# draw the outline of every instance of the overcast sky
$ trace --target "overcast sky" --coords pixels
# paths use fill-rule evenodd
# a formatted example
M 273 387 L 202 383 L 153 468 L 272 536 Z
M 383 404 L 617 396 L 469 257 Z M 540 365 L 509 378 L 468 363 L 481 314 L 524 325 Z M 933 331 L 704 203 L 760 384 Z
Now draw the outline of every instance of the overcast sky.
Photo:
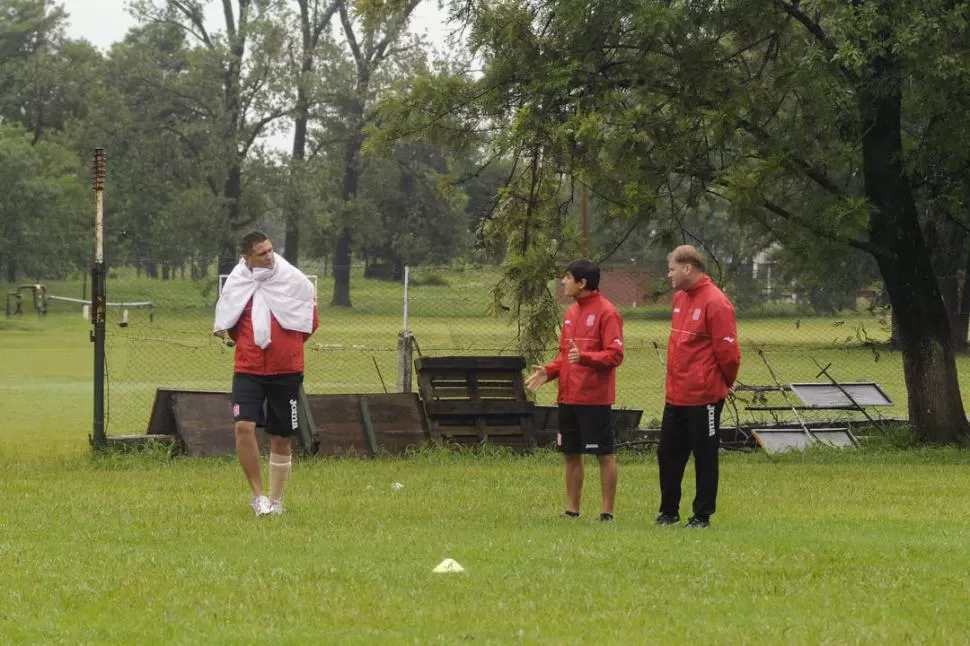
M 127 0 L 54 0 L 63 6 L 69 15 L 69 25 L 67 31 L 68 37 L 85 39 L 106 53 L 112 44 L 123 39 L 127 31 L 137 23 L 126 10 Z M 424 34 L 435 47 L 444 48 L 449 29 L 439 23 L 446 13 L 437 9 L 437 0 L 425 0 L 417 8 L 412 16 L 411 28 L 414 33 Z M 283 129 L 270 135 L 264 140 L 270 147 L 280 150 L 287 150 L 291 144 L 291 135 L 286 125 L 278 124 Z M 217 0 L 208 0 L 211 24 L 218 25 L 222 19 L 221 3 Z
M 122 40 L 127 30 L 136 23 L 125 9 L 128 0 L 54 0 L 63 6 L 69 14 L 68 36 L 75 38 L 84 38 L 105 52 L 115 42 Z M 446 30 L 439 24 L 445 13 L 438 10 L 436 0 L 424 0 L 415 11 L 412 20 L 412 30 L 416 33 L 426 34 L 430 41 L 439 46 L 443 45 Z M 208 4 L 214 21 L 221 20 L 221 3 L 216 0 L 209 0 Z

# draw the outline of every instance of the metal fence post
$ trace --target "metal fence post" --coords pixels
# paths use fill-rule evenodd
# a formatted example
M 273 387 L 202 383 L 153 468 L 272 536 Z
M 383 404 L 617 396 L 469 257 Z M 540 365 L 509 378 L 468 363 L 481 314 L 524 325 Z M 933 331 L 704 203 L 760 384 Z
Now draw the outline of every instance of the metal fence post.
M 402 328 L 398 335 L 397 348 L 397 370 L 396 391 L 402 393 L 412 392 L 413 336 L 409 328 L 409 266 L 405 266 L 404 270 L 403 309 L 403 315 Z
M 92 294 L 91 311 L 93 327 L 90 340 L 94 343 L 94 388 L 92 445 L 97 449 L 105 448 L 107 442 L 105 424 L 105 331 L 106 305 L 105 270 L 103 250 L 103 192 L 106 174 L 106 156 L 103 148 L 96 148 L 94 157 L 93 180 L 96 202 L 95 243 L 95 261 L 92 270 Z

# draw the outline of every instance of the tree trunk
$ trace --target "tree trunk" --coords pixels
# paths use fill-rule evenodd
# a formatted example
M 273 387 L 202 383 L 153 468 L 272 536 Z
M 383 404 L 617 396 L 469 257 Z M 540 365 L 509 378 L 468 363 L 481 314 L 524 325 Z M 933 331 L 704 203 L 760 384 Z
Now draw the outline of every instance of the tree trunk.
M 864 130 L 862 137 L 865 192 L 870 203 L 869 234 L 898 324 L 903 361 L 904 376 L 909 398 L 909 419 L 915 433 L 924 440 L 941 443 L 967 443 L 970 435 L 960 392 L 949 322 L 920 226 L 911 185 L 904 169 L 900 119 L 902 96 L 899 62 L 889 53 L 873 60 L 858 90 L 860 115 Z
M 228 205 L 228 218 L 229 232 L 226 239 L 224 239 L 221 246 L 218 265 L 220 274 L 229 274 L 238 262 L 237 246 L 232 236 L 238 233 L 242 223 L 240 219 L 241 212 L 240 205 L 242 182 L 242 172 L 239 163 L 234 163 L 230 169 L 224 188 L 224 197 Z
M 350 295 L 350 274 L 352 229 L 346 221 L 337 240 L 332 264 L 333 269 L 334 285 L 331 305 L 339 307 L 352 307 Z M 342 193 L 343 204 L 348 205 L 356 199 L 359 175 L 359 161 L 362 142 L 362 124 L 363 106 L 359 105 L 357 128 L 355 134 L 348 143 L 345 158 L 345 172 Z
M 6 261 L 6 268 L 7 282 L 12 284 L 16 282 L 18 271 L 17 263 L 14 259 L 10 258 Z
M 334 283 L 331 305 L 339 307 L 352 307 L 350 292 L 351 232 L 349 228 L 344 228 L 339 237 L 336 244 L 332 267 L 333 271 Z
M 305 158 L 309 105 L 309 100 L 304 79 L 312 71 L 312 52 L 309 58 L 304 58 L 303 67 L 296 105 L 296 117 L 294 125 L 294 135 L 291 165 L 291 177 L 295 177 L 296 181 L 291 189 L 291 194 L 288 203 L 289 207 L 286 220 L 285 239 L 284 246 L 287 260 L 295 266 L 299 266 L 299 251 L 301 226 L 300 222 L 303 210 L 302 185 L 303 162 Z
M 307 86 L 313 67 L 316 39 L 311 28 L 310 7 L 306 1 L 300 3 L 301 40 L 302 52 L 301 71 L 297 86 L 297 94 L 295 110 L 291 174 L 296 173 L 299 180 L 305 156 L 306 140 L 310 100 Z M 298 183 L 295 191 L 291 191 L 291 197 L 287 214 L 284 245 L 287 261 L 298 267 L 302 208 L 302 185 Z
M 956 320 L 952 330 L 955 350 L 965 352 L 968 348 L 968 336 L 970 336 L 970 253 L 966 254 L 966 264 L 963 278 L 959 282 L 958 292 L 959 296 L 959 308 L 954 319 Z
M 967 315 L 968 297 L 965 282 L 960 276 L 960 271 L 970 264 L 970 256 L 967 252 L 967 243 L 968 233 L 963 227 L 953 225 L 954 220 L 950 214 L 943 212 L 937 208 L 936 216 L 928 221 L 924 228 L 925 240 L 933 261 L 933 267 L 939 281 L 940 288 L 950 325 L 954 351 L 963 353 L 967 348 L 968 324 L 970 320 Z M 935 208 L 931 201 L 929 208 Z

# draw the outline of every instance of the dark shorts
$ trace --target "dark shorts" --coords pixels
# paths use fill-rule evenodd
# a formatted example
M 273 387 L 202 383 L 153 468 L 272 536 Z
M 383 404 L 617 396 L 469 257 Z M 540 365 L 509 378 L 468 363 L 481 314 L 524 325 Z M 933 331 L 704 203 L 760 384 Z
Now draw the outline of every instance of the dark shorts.
M 607 455 L 615 453 L 615 440 L 612 407 L 608 405 L 580 405 L 560 404 L 558 409 L 559 427 L 559 435 L 557 439 L 557 448 L 566 455 L 590 454 Z
M 298 373 L 275 375 L 257 375 L 245 373 L 234 373 L 232 387 L 233 416 L 235 421 L 255 422 L 257 426 L 265 427 L 267 434 L 283 437 L 289 437 L 295 434 L 299 427 L 298 405 L 300 389 L 303 382 L 303 373 Z

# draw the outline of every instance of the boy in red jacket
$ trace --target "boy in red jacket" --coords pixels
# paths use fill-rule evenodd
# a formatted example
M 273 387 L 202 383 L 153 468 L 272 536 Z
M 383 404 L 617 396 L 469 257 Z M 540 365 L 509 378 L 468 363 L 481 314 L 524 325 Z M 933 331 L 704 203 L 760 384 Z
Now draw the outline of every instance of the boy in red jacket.
M 666 370 L 666 402 L 662 422 L 658 456 L 661 496 L 660 513 L 656 520 L 657 525 L 676 525 L 680 522 L 679 511 L 682 479 L 690 453 L 694 453 L 696 493 L 693 503 L 693 515 L 686 524 L 690 528 L 706 528 L 716 508 L 720 417 L 724 401 L 734 385 L 741 364 L 734 307 L 731 302 L 706 274 L 702 256 L 693 246 L 681 245 L 668 255 L 668 276 L 676 293 L 673 300 L 672 323 L 668 346 Z
M 575 299 L 575 303 L 568 308 L 564 316 L 558 357 L 545 366 L 535 365 L 525 384 L 533 393 L 549 380 L 558 379 L 559 428 L 558 447 L 565 454 L 566 517 L 578 518 L 584 477 L 583 454 L 596 454 L 599 463 L 602 500 L 601 521 L 612 521 L 617 478 L 612 405 L 615 399 L 615 373 L 623 358 L 623 321 L 613 304 L 599 293 L 600 270 L 597 264 L 588 260 L 576 260 L 569 265 L 562 280 L 566 295 Z

